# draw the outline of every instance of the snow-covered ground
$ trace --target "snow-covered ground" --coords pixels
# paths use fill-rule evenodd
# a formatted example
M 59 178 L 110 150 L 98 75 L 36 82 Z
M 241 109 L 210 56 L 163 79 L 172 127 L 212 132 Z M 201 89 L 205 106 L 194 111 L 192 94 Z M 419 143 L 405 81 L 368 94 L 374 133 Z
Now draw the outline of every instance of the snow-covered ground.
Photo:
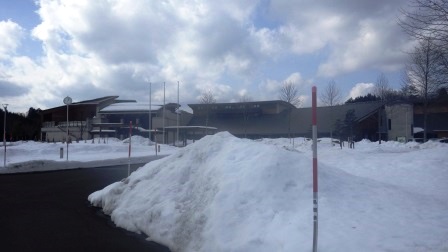
M 311 142 L 302 138 L 294 139 L 294 147 L 289 139 L 270 139 L 256 140 L 238 139 L 224 132 L 202 139 L 184 148 L 161 146 L 169 156 L 149 163 L 134 172 L 128 177 L 90 195 L 89 199 L 91 203 L 102 208 L 118 226 L 139 233 L 145 233 L 149 239 L 169 246 L 173 252 L 188 251 L 311 251 L 313 222 L 312 187 L 312 163 Z M 322 139 L 318 144 L 319 172 L 319 222 L 318 251 L 448 251 L 448 144 L 428 142 L 424 144 L 412 143 L 403 144 L 395 142 L 372 143 L 364 140 L 355 144 L 355 149 L 330 145 L 329 139 Z M 123 156 L 127 158 L 128 144 L 119 141 L 107 144 L 78 143 L 70 145 L 70 158 L 85 162 L 114 159 Z M 42 146 L 54 144 L 24 143 L 19 145 L 9 146 L 8 153 L 11 157 L 8 168 L 0 170 L 22 170 L 11 166 L 20 162 L 45 159 L 59 160 L 59 152 Z M 155 154 L 144 139 L 136 140 L 132 139 L 133 155 L 142 157 Z
M 127 179 L 112 184 L 102 190 L 93 193 L 88 197 L 91 203 L 102 208 L 118 226 L 139 233 L 145 233 L 150 239 L 167 245 L 174 251 L 312 251 L 312 165 L 311 142 L 304 139 L 295 139 L 293 147 L 289 139 L 267 139 L 255 141 L 235 138 L 226 132 L 207 137 L 162 159 L 149 163 L 130 175 Z M 372 143 L 368 141 L 362 141 L 356 144 L 356 149 L 340 148 L 329 143 L 327 138 L 318 143 L 319 167 L 319 226 L 318 245 L 319 251 L 448 251 L 448 144 L 436 143 L 419 144 L 415 143 L 402 144 L 395 142 Z
M 67 163 L 67 148 L 65 143 L 45 143 L 29 141 L 25 142 L 20 141 L 16 142 L 7 143 L 6 162 L 7 168 L 3 168 L 4 156 L 3 142 L 1 143 L 0 160 L 0 173 L 9 173 L 51 170 L 94 167 L 125 164 L 129 164 L 129 139 L 121 140 L 115 138 L 99 139 L 76 142 L 69 144 L 68 159 Z M 146 163 L 153 159 L 156 154 L 154 142 L 149 143 L 147 138 L 139 136 L 132 136 L 131 141 L 131 163 Z M 167 145 L 160 145 L 160 151 L 158 155 L 162 156 L 171 154 L 179 148 Z M 60 158 L 60 151 L 63 147 L 63 158 Z

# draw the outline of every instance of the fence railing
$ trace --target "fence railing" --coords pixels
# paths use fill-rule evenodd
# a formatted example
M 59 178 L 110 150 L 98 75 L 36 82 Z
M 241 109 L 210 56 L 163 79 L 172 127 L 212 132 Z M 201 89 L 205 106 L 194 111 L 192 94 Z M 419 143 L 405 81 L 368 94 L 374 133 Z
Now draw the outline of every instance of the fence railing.
M 76 127 L 87 126 L 86 121 L 69 121 L 68 123 L 68 127 Z M 67 122 L 59 122 L 58 125 L 58 127 L 65 127 L 67 126 Z
M 67 126 L 67 122 L 57 122 L 51 121 L 49 122 L 43 122 L 43 127 L 46 128 L 61 127 L 65 127 Z M 68 127 L 83 127 L 87 126 L 87 122 L 85 121 L 69 121 L 68 123 Z

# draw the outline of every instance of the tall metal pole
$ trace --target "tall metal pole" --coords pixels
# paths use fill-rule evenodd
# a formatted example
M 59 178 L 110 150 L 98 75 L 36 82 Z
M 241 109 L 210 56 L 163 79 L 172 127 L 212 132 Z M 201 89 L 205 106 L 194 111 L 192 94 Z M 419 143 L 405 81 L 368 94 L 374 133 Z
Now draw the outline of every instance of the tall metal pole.
M 179 142 L 179 112 L 180 114 L 179 107 L 180 107 L 179 102 L 179 80 L 178 82 L 177 103 L 178 104 L 177 107 L 176 116 L 177 114 L 177 129 L 176 144 Z
M 150 109 L 149 116 L 150 116 L 149 121 L 150 119 L 149 124 L 150 126 L 149 127 L 150 133 L 149 133 L 151 137 L 152 123 L 152 116 L 151 112 L 152 102 L 152 84 L 150 81 L 150 96 L 149 94 L 150 102 L 150 107 L 149 111 Z M 155 154 L 157 157 L 157 130 L 155 133 L 155 145 L 154 143 L 155 149 Z
M 165 144 L 165 81 L 164 83 L 164 89 L 163 104 L 163 128 L 162 126 L 163 130 L 163 139 L 162 143 Z
M 148 141 L 148 145 L 150 145 L 151 139 L 152 120 L 151 113 L 152 112 L 151 109 L 151 83 L 148 84 L 150 84 L 149 93 L 149 114 L 148 135 L 149 139 Z
M 132 131 L 132 121 L 130 121 L 129 126 L 129 140 L 128 157 L 128 176 L 130 175 L 130 171 L 131 155 L 131 147 Z
M 4 109 L 4 132 L 3 137 L 4 153 L 4 166 L 2 167 L 6 167 L 6 120 L 7 108 L 8 104 L 2 104 L 2 105 Z
M 316 88 L 314 85 L 312 88 L 312 123 L 313 145 L 313 213 L 314 211 L 313 220 L 314 225 L 313 228 L 313 252 L 317 252 L 318 225 L 318 178 L 317 155 L 317 105 L 316 92 Z
M 69 153 L 68 151 L 69 145 L 68 141 L 69 137 L 68 127 L 69 121 L 68 112 L 69 114 L 69 104 L 65 105 L 67 106 L 67 117 L 66 132 L 66 146 L 67 144 L 66 151 L 66 161 L 68 161 L 68 157 Z
M 65 97 L 63 101 L 67 106 L 67 114 L 66 131 L 66 139 L 67 145 L 66 150 L 67 152 L 66 157 L 66 161 L 68 161 L 68 145 L 69 147 L 68 139 L 69 133 L 68 129 L 69 119 L 69 106 L 72 102 L 72 101 L 71 97 L 67 96 L 68 97 Z

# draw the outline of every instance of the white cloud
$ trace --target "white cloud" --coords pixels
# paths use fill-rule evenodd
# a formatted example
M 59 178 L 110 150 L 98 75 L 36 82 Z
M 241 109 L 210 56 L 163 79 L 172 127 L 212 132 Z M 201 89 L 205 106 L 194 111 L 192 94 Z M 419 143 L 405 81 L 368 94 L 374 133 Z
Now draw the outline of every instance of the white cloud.
M 298 85 L 302 84 L 303 81 L 302 78 L 301 74 L 297 72 L 293 73 L 286 78 L 284 82 L 290 82 L 294 83 Z
M 352 72 L 361 69 L 375 69 L 383 71 L 394 71 L 402 68 L 407 56 L 405 52 L 414 42 L 405 38 L 405 36 L 396 36 L 402 32 L 399 26 L 387 19 L 385 20 L 362 20 L 359 24 L 359 29 L 356 35 L 351 38 L 347 38 L 345 42 L 339 46 L 338 50 L 333 50 L 328 59 L 319 68 L 318 73 L 323 76 L 329 76 L 331 77 L 345 73 Z M 383 28 L 391 25 L 396 25 L 388 29 Z
M 36 106 L 46 108 L 60 102 L 60 96 L 72 95 L 84 99 L 115 94 L 127 99 L 148 100 L 148 82 L 158 83 L 153 85 L 154 102 L 160 102 L 163 97 L 162 82 L 167 82 L 166 98 L 172 100 L 177 98 L 177 80 L 181 83 L 181 99 L 185 102 L 197 102 L 197 98 L 203 90 L 212 89 L 221 102 L 233 101 L 241 96 L 242 89 L 255 100 L 278 99 L 278 86 L 287 79 L 297 82 L 301 93 L 307 96 L 311 84 L 309 72 L 317 72 L 321 76 L 335 76 L 363 69 L 397 70 L 402 64 L 404 47 L 410 44 L 398 33 L 399 28 L 389 28 L 395 24 L 396 11 L 406 0 L 393 1 L 347 0 L 319 2 L 307 0 L 247 1 L 230 0 L 214 2 L 203 0 L 187 1 L 174 0 L 166 1 L 132 0 L 99 1 L 79 0 L 39 0 L 37 13 L 42 21 L 32 31 L 32 36 L 42 43 L 43 51 L 42 57 L 32 59 L 26 56 L 14 55 L 23 35 L 20 26 L 10 21 L 0 21 L 0 35 L 9 26 L 10 41 L 0 40 L 0 69 L 9 75 L 8 82 L 29 89 L 30 95 L 20 97 L 17 103 L 32 99 Z M 308 64 L 299 58 L 304 55 L 325 60 L 319 68 L 305 72 L 301 70 Z M 305 79 L 299 72 L 289 74 L 281 64 L 291 64 L 290 58 L 297 58 L 297 69 L 307 74 Z M 8 57 L 7 64 L 2 64 L 1 56 Z
M 270 13 L 277 20 L 282 20 L 282 25 L 278 30 L 280 35 L 290 47 L 290 51 L 299 55 L 307 53 L 315 53 L 324 50 L 328 50 L 328 56 L 318 69 L 318 75 L 326 77 L 332 77 L 356 71 L 362 69 L 374 69 L 384 71 L 394 71 L 402 67 L 406 56 L 405 52 L 411 42 L 396 23 L 399 9 L 407 7 L 407 0 L 391 1 L 350 0 L 324 1 L 320 2 L 305 0 L 291 2 L 286 0 L 271 1 Z
M 368 94 L 368 93 L 372 93 L 375 86 L 373 83 L 358 83 L 350 90 L 348 98 L 347 96 L 347 99 L 351 98 L 355 98 L 360 96 L 364 96 Z
M 22 39 L 24 35 L 24 31 L 22 27 L 16 23 L 9 20 L 5 21 L 0 21 L 0 60 L 6 59 L 15 54 L 16 50 L 20 45 Z
M 282 80 L 275 80 L 269 79 L 262 83 L 258 85 L 258 89 L 257 93 L 260 100 L 275 100 L 279 99 L 280 89 L 282 85 L 286 82 L 290 82 L 294 83 L 297 87 L 299 96 L 302 102 L 302 106 L 309 106 L 309 95 L 311 92 L 311 88 L 312 84 L 311 80 L 304 79 L 299 72 L 294 72 Z

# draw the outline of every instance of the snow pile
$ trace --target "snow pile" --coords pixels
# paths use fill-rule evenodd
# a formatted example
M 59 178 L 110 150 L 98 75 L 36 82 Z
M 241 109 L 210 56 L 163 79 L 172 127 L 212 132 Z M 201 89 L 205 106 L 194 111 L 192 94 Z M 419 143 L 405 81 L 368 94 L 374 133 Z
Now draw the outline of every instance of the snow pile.
M 154 142 L 149 140 L 148 138 L 144 138 L 144 137 L 137 135 L 135 135 L 131 137 L 131 144 L 146 145 L 146 146 L 150 145 L 154 145 Z M 129 138 L 127 138 L 122 141 L 124 143 L 129 143 Z
M 312 244 L 312 191 L 311 150 L 309 141 L 298 141 L 293 149 L 288 139 L 251 141 L 236 138 L 227 133 L 221 133 L 205 138 L 167 157 L 145 165 L 121 182 L 117 182 L 89 196 L 89 201 L 96 206 L 102 207 L 117 225 L 131 231 L 147 234 L 150 239 L 167 245 L 174 251 L 310 251 Z M 388 153 L 381 148 L 390 149 L 394 146 L 378 147 L 378 144 L 365 142 L 365 146 L 359 150 L 324 144 L 320 145 L 319 177 L 319 251 L 448 251 L 448 204 L 445 200 L 448 162 L 446 146 L 425 150 L 397 146 L 397 153 Z

